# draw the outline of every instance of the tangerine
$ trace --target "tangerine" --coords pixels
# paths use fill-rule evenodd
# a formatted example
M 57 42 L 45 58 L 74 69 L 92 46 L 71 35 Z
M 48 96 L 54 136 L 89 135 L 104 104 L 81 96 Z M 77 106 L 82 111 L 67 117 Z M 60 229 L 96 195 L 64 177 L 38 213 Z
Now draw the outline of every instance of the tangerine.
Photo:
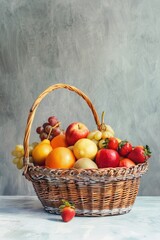
M 60 134 L 56 136 L 51 140 L 51 143 L 50 143 L 53 149 L 57 148 L 58 147 L 67 147 L 68 145 L 66 141 L 66 136 L 64 134 Z
M 53 149 L 52 149 L 51 145 L 45 142 L 41 143 L 41 141 L 32 151 L 32 156 L 35 164 L 40 165 L 44 165 L 45 161 L 45 159 L 48 155 Z
M 54 149 L 53 149 L 46 158 L 45 162 L 45 166 L 49 168 L 56 168 L 67 169 L 72 168 L 75 163 L 75 157 L 72 151 L 69 149 L 65 147 L 58 147 Z

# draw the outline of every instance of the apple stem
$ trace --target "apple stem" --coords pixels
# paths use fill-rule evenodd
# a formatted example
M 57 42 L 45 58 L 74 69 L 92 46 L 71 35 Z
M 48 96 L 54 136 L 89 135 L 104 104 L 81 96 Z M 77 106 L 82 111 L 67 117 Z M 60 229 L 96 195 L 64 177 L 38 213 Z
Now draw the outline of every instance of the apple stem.
M 48 135 L 47 139 L 49 139 L 50 135 L 51 135 L 51 131 L 55 128 L 59 127 L 61 123 L 62 122 L 59 122 L 57 123 L 53 126 L 51 128 Z

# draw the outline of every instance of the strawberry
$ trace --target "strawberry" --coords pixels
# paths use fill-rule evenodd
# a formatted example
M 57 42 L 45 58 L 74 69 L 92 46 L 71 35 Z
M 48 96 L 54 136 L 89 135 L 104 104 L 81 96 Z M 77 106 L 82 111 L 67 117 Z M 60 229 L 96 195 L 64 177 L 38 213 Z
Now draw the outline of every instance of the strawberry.
M 144 146 L 146 147 L 142 146 L 137 146 L 128 154 L 127 158 L 131 159 L 133 161 L 138 164 L 138 163 L 142 163 L 146 161 L 147 159 L 151 157 L 151 153 L 150 149 L 148 145 Z
M 62 220 L 65 222 L 69 222 L 75 215 L 75 208 L 73 204 L 65 200 L 62 200 L 62 204 L 63 202 L 62 206 L 61 204 L 59 208 L 61 213 Z
M 127 142 L 129 141 L 123 140 L 125 141 L 121 141 L 118 146 L 118 151 L 120 155 L 124 157 L 128 155 L 132 150 L 132 146 L 131 143 Z
M 114 137 L 109 137 L 111 138 L 106 138 L 105 141 L 104 146 L 105 144 L 105 147 L 109 149 L 116 150 L 118 149 L 118 140 Z

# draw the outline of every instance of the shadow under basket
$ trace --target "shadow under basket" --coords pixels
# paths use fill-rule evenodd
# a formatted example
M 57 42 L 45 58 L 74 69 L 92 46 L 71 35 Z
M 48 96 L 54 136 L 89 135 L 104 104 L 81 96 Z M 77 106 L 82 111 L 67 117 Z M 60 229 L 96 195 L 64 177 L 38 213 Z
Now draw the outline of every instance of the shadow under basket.
M 80 169 L 82 170 L 74 169 L 49 169 L 31 165 L 29 162 L 29 141 L 31 129 L 36 110 L 42 100 L 48 93 L 61 88 L 69 90 L 77 94 L 85 100 L 93 115 L 98 130 L 101 130 L 104 124 L 100 122 L 98 115 L 95 108 L 87 95 L 77 88 L 73 86 L 61 83 L 50 86 L 41 93 L 35 101 L 30 109 L 24 136 L 24 171 L 23 173 L 27 179 L 31 181 L 38 197 L 47 212 L 59 214 L 59 207 L 62 203 L 62 199 L 67 200 L 74 203 L 75 207 L 76 215 L 83 216 L 102 216 L 122 214 L 126 213 L 130 211 L 137 195 L 140 183 L 140 178 L 148 169 L 148 162 L 142 163 L 129 168 L 119 167 L 115 168 L 93 169 Z
M 122 214 L 126 213 L 130 211 L 135 201 L 138 191 L 140 183 L 140 179 L 142 175 L 147 171 L 148 167 L 148 162 L 137 165 L 133 167 L 127 168 L 111 168 L 88 170 L 83 170 L 71 169 L 73 170 L 55 169 L 53 170 L 41 167 L 33 167 L 35 166 L 28 167 L 26 176 L 32 183 L 36 193 L 44 208 L 47 212 L 59 214 L 59 208 L 62 199 L 64 199 L 73 202 L 75 205 L 76 215 L 81 216 L 102 216 Z

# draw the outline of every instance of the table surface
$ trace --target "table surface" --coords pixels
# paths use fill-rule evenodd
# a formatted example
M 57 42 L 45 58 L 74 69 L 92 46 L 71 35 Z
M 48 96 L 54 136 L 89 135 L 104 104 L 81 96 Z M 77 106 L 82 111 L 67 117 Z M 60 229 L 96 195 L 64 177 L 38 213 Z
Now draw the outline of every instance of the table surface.
M 51 214 L 44 211 L 40 202 L 36 196 L 0 196 L 0 239 L 7 240 L 23 240 L 27 239 L 32 240 L 80 240 L 98 240 L 96 239 L 105 240 L 138 240 L 147 239 L 160 240 L 160 197 L 137 197 L 132 209 L 129 213 L 123 215 L 99 217 L 75 217 L 70 222 L 66 223 L 62 221 L 60 215 Z

